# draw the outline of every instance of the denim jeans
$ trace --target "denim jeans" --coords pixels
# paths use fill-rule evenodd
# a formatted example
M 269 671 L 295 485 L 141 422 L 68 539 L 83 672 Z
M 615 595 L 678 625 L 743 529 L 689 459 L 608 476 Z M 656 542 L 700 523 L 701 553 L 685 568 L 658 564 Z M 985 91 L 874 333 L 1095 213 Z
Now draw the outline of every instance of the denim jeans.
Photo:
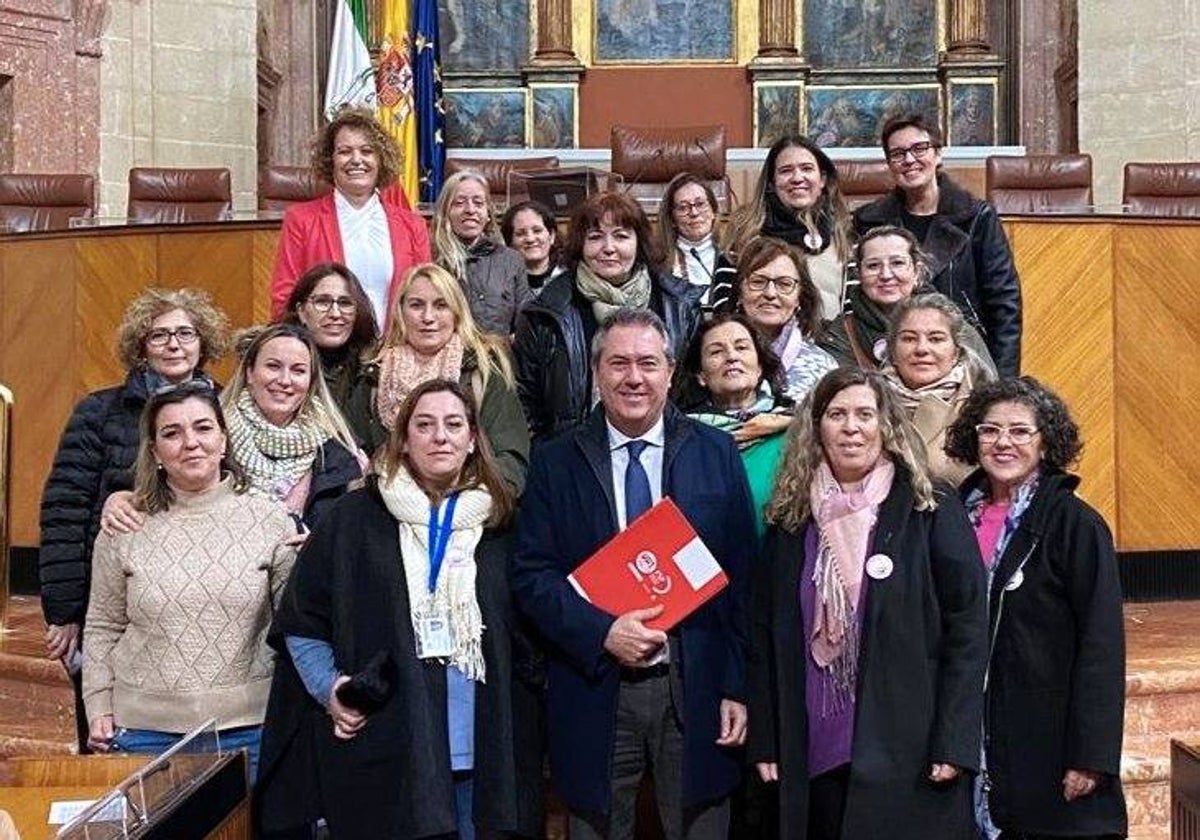
M 118 751 L 159 755 L 182 740 L 183 734 L 142 729 L 118 728 L 113 739 L 113 748 Z M 248 774 L 252 785 L 256 777 L 262 726 L 247 726 L 221 730 L 218 734 L 222 751 L 233 751 L 244 747 L 248 753 Z M 211 732 L 203 732 L 193 740 L 189 752 L 215 752 L 217 748 L 216 740 Z

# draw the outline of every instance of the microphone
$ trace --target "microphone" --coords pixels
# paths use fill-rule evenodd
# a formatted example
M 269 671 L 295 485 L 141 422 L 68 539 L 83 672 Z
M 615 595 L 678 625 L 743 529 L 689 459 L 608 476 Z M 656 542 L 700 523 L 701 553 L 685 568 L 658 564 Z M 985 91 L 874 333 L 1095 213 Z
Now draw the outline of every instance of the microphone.
M 715 282 L 715 278 L 712 271 L 710 271 L 703 261 L 696 248 L 694 246 L 689 248 L 689 254 L 700 266 L 708 276 L 711 282 Z
M 691 140 L 692 145 L 698 148 L 709 165 L 710 169 L 709 171 L 714 173 L 721 172 L 723 167 L 719 166 L 712 155 L 698 136 L 693 136 Z M 730 205 L 734 206 L 739 203 L 736 195 L 733 189 L 731 180 L 726 172 L 720 179 L 724 182 L 729 193 Z
M 631 179 L 625 183 L 623 194 L 628 194 L 634 185 L 638 183 L 648 168 L 665 154 L 663 147 L 659 146 L 654 149 L 650 156 L 641 163 Z

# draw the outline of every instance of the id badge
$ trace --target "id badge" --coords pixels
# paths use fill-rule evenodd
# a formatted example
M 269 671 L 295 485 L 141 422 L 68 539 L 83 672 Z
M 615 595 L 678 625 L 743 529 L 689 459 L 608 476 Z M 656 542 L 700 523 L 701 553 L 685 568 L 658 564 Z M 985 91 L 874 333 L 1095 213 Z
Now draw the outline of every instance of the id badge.
M 454 639 L 448 616 L 440 615 L 420 617 L 417 622 L 417 655 L 419 659 L 436 658 L 448 658 L 454 653 Z

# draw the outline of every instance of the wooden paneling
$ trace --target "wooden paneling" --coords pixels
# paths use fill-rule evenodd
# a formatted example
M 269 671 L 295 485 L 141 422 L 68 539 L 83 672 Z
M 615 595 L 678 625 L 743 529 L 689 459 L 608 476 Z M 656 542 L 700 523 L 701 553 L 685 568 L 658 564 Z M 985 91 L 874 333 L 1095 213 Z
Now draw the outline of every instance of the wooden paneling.
M 1113 286 L 1112 225 L 1010 223 L 1009 232 L 1022 283 L 1023 303 L 1022 373 L 1031 374 L 1059 393 L 1068 402 L 1084 436 L 1085 448 L 1079 467 L 1083 481 L 1079 493 L 1098 510 L 1117 531 L 1116 501 L 1113 342 Z
M 1130 549 L 1163 549 L 1200 546 L 1200 486 L 1200 449 L 1197 445 L 1197 419 L 1200 415 L 1200 289 L 1195 278 L 1200 259 L 1200 227 L 1140 224 L 1118 227 L 1115 233 L 1116 285 L 1116 420 L 1120 432 L 1117 465 L 1120 477 L 1119 513 L 1123 547 Z

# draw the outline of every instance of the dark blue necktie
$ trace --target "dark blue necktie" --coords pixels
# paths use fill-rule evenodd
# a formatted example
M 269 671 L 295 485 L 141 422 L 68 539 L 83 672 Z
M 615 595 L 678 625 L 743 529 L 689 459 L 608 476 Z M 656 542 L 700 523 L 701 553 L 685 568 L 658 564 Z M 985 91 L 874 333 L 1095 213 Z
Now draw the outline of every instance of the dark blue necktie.
M 645 440 L 631 440 L 626 445 L 629 457 L 625 472 L 624 487 L 626 522 L 627 527 L 640 515 L 652 507 L 652 495 L 648 476 L 639 457 L 648 445 Z

